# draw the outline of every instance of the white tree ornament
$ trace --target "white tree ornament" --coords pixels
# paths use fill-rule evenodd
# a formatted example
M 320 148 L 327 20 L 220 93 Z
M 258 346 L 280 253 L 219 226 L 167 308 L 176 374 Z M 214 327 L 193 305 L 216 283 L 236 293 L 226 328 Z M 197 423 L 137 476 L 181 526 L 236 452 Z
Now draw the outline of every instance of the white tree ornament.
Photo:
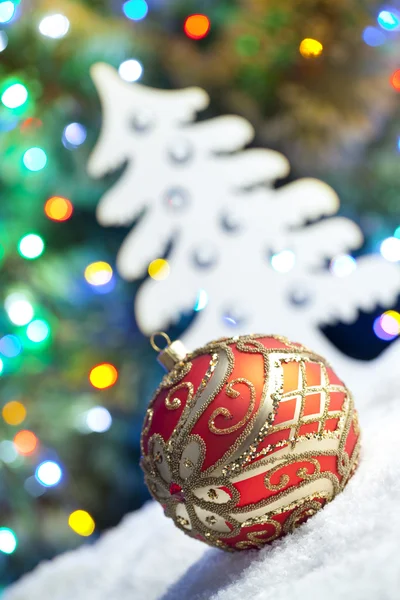
M 394 378 L 400 352 L 398 342 L 375 360 L 366 362 L 348 358 L 333 346 L 320 330 L 321 326 L 339 321 L 354 322 L 360 309 L 369 311 L 378 305 L 391 305 L 400 291 L 400 269 L 378 256 L 362 257 L 344 278 L 336 276 L 327 267 L 329 260 L 361 245 L 362 234 L 353 221 L 340 217 L 326 218 L 338 212 L 339 200 L 331 187 L 315 179 L 302 179 L 276 190 L 272 183 L 289 172 L 288 161 L 279 153 L 264 149 L 242 149 L 253 137 L 253 129 L 247 121 L 237 116 L 225 116 L 201 122 L 193 122 L 197 111 L 207 107 L 208 95 L 198 87 L 177 91 L 162 91 L 124 82 L 112 67 L 103 64 L 93 66 L 92 75 L 100 96 L 103 110 L 103 124 L 99 140 L 89 161 L 89 174 L 99 177 L 128 163 L 119 182 L 104 195 L 98 207 L 98 220 L 104 225 L 128 225 L 140 215 L 139 221 L 124 241 L 116 263 L 122 276 L 130 280 L 144 275 L 151 260 L 163 256 L 169 243 L 173 244 L 169 257 L 170 275 L 164 280 L 147 279 L 137 294 L 135 308 L 138 323 L 144 334 L 167 328 L 184 311 L 196 309 L 199 314 L 183 337 L 189 347 L 193 348 L 221 336 L 256 332 L 278 333 L 300 341 L 330 359 L 334 367 L 358 394 L 371 396 L 375 383 Z

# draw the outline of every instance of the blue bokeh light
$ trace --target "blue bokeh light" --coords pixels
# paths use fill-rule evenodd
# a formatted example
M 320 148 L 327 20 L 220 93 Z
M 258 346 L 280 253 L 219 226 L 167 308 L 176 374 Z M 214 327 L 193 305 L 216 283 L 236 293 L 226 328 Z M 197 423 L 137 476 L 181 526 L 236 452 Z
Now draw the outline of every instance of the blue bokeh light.
M 127 0 L 123 5 L 122 9 L 126 17 L 132 20 L 138 21 L 143 19 L 147 16 L 148 10 L 148 6 L 146 0 Z
M 386 39 L 385 33 L 375 27 L 368 26 L 364 29 L 363 34 L 363 39 L 366 44 L 372 47 L 375 47 L 383 45 L 385 43 Z
M 397 11 L 393 10 L 383 10 L 379 12 L 377 19 L 378 24 L 384 29 L 388 31 L 394 31 L 400 28 L 400 15 Z

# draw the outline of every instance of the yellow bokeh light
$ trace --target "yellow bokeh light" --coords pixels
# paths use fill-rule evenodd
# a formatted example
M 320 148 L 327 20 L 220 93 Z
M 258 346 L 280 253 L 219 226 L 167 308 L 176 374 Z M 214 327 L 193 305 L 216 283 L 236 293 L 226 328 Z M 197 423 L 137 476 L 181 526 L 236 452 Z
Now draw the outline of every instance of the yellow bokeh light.
M 77 510 L 70 514 L 68 521 L 69 526 L 73 531 L 79 535 L 86 537 L 91 535 L 94 531 L 95 527 L 95 523 L 93 519 L 89 513 L 83 510 Z
M 91 370 L 89 375 L 89 379 L 94 388 L 103 389 L 110 387 L 115 384 L 118 378 L 118 371 L 113 365 L 108 363 L 104 363 L 96 366 Z
M 165 259 L 155 259 L 149 264 L 148 271 L 150 277 L 154 279 L 159 281 L 164 280 L 169 276 L 170 272 L 170 267 L 168 263 Z
M 10 425 L 18 425 L 24 421 L 26 417 L 26 410 L 25 406 L 21 403 L 17 401 L 10 401 L 3 407 L 2 412 L 2 416 L 5 422 Z
M 323 45 L 317 40 L 310 38 L 304 38 L 300 44 L 299 49 L 301 55 L 305 58 L 310 58 L 319 56 L 323 50 Z
M 112 267 L 107 263 L 103 261 L 99 261 L 90 264 L 86 268 L 84 274 L 85 278 L 90 284 L 95 286 L 104 285 L 110 281 L 112 277 L 113 273 Z

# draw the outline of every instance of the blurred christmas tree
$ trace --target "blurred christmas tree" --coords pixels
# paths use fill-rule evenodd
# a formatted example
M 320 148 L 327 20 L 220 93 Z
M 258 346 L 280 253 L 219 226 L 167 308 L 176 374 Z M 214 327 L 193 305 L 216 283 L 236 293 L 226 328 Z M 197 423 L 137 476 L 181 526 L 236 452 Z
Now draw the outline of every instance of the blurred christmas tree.
M 114 0 L 8 0 L 0 2 L 0 119 L 2 164 L 0 217 L 1 273 L 0 354 L 1 358 L 0 485 L 0 582 L 7 584 L 40 561 L 72 546 L 117 522 L 125 512 L 139 506 L 147 496 L 138 467 L 140 426 L 144 407 L 159 373 L 145 339 L 137 331 L 131 307 L 136 286 L 121 282 L 113 271 L 113 260 L 126 233 L 118 229 L 102 230 L 93 217 L 97 201 L 111 182 L 95 183 L 86 176 L 85 165 L 100 126 L 100 106 L 88 71 L 93 62 L 104 61 L 118 67 L 122 78 L 164 88 L 203 85 L 213 98 L 209 115 L 232 111 L 247 117 L 258 129 L 257 143 L 284 151 L 293 166 L 293 177 L 314 175 L 330 183 L 342 198 L 343 212 L 358 220 L 367 235 L 367 247 L 381 251 L 388 260 L 400 260 L 399 222 L 400 76 L 398 57 L 400 34 L 400 7 L 384 7 L 375 1 L 279 0 L 206 1 Z M 376 326 L 377 336 L 388 341 L 398 334 Z

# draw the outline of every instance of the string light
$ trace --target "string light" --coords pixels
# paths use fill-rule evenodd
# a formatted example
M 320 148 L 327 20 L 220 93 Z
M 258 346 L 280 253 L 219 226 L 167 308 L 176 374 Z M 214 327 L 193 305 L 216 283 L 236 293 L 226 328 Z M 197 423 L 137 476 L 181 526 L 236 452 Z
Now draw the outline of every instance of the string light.
M 5 1 L 0 3 L 0 23 L 7 23 L 11 21 L 14 15 L 15 11 L 15 7 L 14 3 L 9 0 Z
M 310 38 L 306 38 L 301 41 L 299 48 L 300 54 L 305 58 L 313 58 L 318 56 L 322 53 L 323 49 L 322 43 L 317 40 Z
M 384 44 L 386 40 L 386 36 L 382 31 L 375 27 L 368 26 L 364 29 L 363 34 L 363 39 L 366 44 L 372 47 L 376 47 Z
M 148 6 L 146 0 L 127 0 L 123 5 L 122 9 L 126 17 L 132 20 L 138 21 L 143 19 L 147 16 L 148 10 Z
M 400 91 L 400 69 L 397 69 L 392 75 L 390 79 L 391 84 L 393 88 L 397 91 Z
M 49 337 L 50 333 L 50 328 L 47 322 L 40 319 L 36 319 L 29 324 L 26 331 L 26 334 L 29 340 L 36 343 L 40 343 L 44 341 Z
M 208 17 L 202 14 L 195 14 L 190 16 L 185 20 L 184 27 L 184 31 L 187 36 L 192 39 L 197 40 L 203 39 L 209 33 L 211 25 Z
M 17 543 L 17 538 L 14 532 L 10 529 L 6 527 L 0 527 L 0 551 L 6 554 L 12 554 L 16 550 L 18 542 Z
M 41 20 L 38 27 L 39 31 L 43 36 L 48 37 L 54 39 L 58 39 L 63 37 L 69 32 L 70 23 L 67 17 L 61 14 L 53 14 L 45 17 Z
M 387 260 L 391 262 L 395 262 L 400 261 L 400 239 L 397 237 L 388 237 L 381 243 L 380 250 L 381 255 Z
M 134 82 L 140 79 L 143 72 L 143 68 L 140 62 L 135 59 L 130 59 L 121 63 L 118 70 L 120 77 L 124 80 L 128 82 Z
M 165 259 L 155 259 L 149 264 L 148 271 L 150 277 L 155 280 L 159 281 L 164 280 L 169 276 L 170 272 L 170 267 L 168 263 Z
M 43 149 L 36 147 L 32 147 L 25 152 L 23 156 L 23 162 L 26 168 L 31 171 L 34 172 L 42 170 L 47 164 L 47 156 Z
M 86 425 L 91 431 L 100 433 L 105 432 L 110 429 L 112 422 L 112 418 L 110 412 L 105 408 L 100 406 L 96 406 L 89 410 L 86 415 Z
M 53 196 L 46 201 L 44 208 L 45 213 L 48 218 L 54 221 L 65 221 L 69 219 L 72 215 L 73 211 L 73 206 L 71 202 L 67 199 L 62 197 L 57 196 Z
M 15 426 L 21 424 L 25 420 L 27 412 L 25 406 L 21 402 L 17 401 L 11 401 L 4 405 L 2 412 L 2 416 L 5 422 L 9 425 Z
M 1 99 L 3 105 L 10 109 L 13 109 L 21 107 L 27 101 L 28 97 L 28 90 L 23 84 L 19 83 L 14 83 L 7 88 L 2 94 Z
M 31 260 L 35 259 L 41 256 L 44 250 L 45 246 L 43 239 L 37 234 L 30 233 L 23 236 L 19 242 L 18 247 L 18 251 L 22 257 Z
M 13 441 L 16 448 L 20 455 L 28 455 L 34 452 L 38 445 L 38 440 L 35 434 L 28 430 L 20 430 L 15 436 Z
M 378 15 L 377 20 L 378 24 L 384 29 L 388 31 L 392 31 L 396 30 L 400 28 L 400 14 L 391 10 L 382 10 Z
M 14 324 L 18 326 L 22 326 L 28 324 L 33 318 L 34 314 L 34 310 L 31 304 L 23 294 L 13 293 L 6 297 L 5 302 L 5 308 L 7 312 L 9 318 Z
M 205 290 L 201 289 L 198 294 L 196 302 L 193 310 L 197 312 L 203 310 L 206 306 L 208 302 L 208 296 Z
M 290 250 L 284 250 L 280 252 L 275 254 L 271 258 L 271 265 L 273 269 L 277 271 L 282 273 L 286 273 L 293 269 L 295 262 L 295 254 Z
M 118 371 L 112 364 L 108 363 L 104 363 L 94 367 L 90 372 L 89 377 L 90 382 L 92 386 L 98 389 L 105 389 L 114 385 L 118 378 Z
M 87 137 L 87 130 L 81 123 L 73 122 L 66 126 L 63 131 L 62 140 L 63 145 L 67 148 L 75 148 L 83 144 Z
M 86 537 L 90 536 L 95 530 L 95 523 L 93 519 L 90 514 L 86 511 L 82 510 L 77 510 L 69 515 L 68 523 L 71 529 L 76 533 L 81 536 Z
M 111 280 L 113 273 L 112 267 L 107 263 L 103 261 L 99 261 L 90 264 L 86 268 L 84 274 L 85 278 L 87 282 L 94 286 L 99 286 L 107 284 Z
M 332 274 L 338 277 L 344 277 L 349 275 L 356 269 L 357 265 L 355 259 L 351 256 L 347 254 L 343 254 L 335 257 L 331 260 L 330 265 L 330 270 Z
M 53 461 L 48 460 L 41 463 L 36 469 L 35 476 L 38 482 L 42 485 L 46 487 L 52 487 L 56 485 L 61 481 L 62 477 L 62 471 L 60 467 L 57 463 Z
M 4 336 L 0 339 L 0 353 L 4 356 L 8 358 L 13 358 L 19 355 L 22 350 L 22 346 L 20 341 L 17 336 L 11 334 Z

